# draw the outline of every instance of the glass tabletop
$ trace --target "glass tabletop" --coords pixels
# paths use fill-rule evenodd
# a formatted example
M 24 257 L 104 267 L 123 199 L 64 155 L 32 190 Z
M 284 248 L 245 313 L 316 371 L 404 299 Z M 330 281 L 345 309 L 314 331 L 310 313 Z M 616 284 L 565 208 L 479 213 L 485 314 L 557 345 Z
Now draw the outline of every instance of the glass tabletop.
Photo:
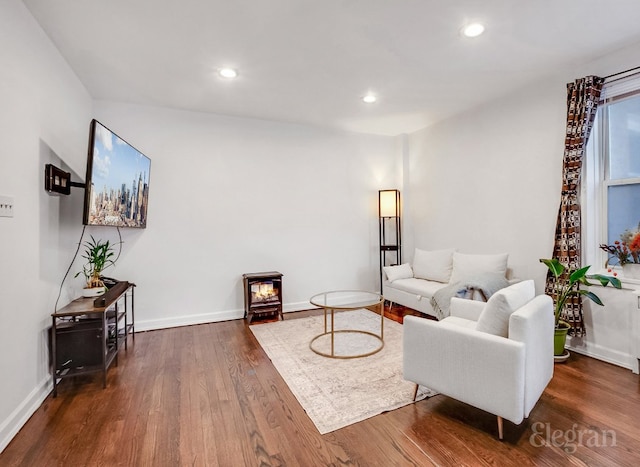
M 377 293 L 373 292 L 357 290 L 339 290 L 320 293 L 311 297 L 310 302 L 312 305 L 324 308 L 339 309 L 349 310 L 372 306 L 379 304 L 384 300 L 383 296 Z

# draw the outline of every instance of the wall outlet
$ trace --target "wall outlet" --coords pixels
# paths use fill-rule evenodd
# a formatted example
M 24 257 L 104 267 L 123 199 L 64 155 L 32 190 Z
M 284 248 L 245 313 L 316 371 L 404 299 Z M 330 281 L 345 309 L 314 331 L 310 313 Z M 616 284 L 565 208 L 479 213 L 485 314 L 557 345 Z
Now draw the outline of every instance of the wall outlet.
M 13 217 L 14 203 L 13 197 L 0 195 L 0 217 Z

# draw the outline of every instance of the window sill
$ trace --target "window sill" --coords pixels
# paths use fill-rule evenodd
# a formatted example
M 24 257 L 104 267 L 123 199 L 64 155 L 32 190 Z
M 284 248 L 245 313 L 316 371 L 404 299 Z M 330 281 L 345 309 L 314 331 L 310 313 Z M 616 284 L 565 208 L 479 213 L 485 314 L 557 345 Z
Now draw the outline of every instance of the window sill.
M 606 269 L 597 270 L 593 272 L 589 271 L 589 275 L 594 274 L 608 275 L 611 276 L 616 273 L 615 277 L 619 279 L 622 283 L 623 289 L 631 289 L 640 292 L 640 279 L 635 279 L 624 277 L 620 268 L 616 267 L 610 272 Z M 591 281 L 596 285 L 601 286 L 597 281 Z

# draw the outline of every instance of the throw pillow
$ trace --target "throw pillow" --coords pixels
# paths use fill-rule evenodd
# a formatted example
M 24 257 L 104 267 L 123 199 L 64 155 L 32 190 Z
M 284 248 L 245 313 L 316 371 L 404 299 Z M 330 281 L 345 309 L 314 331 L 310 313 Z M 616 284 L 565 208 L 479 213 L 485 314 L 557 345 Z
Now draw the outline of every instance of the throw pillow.
M 416 248 L 414 254 L 413 269 L 415 278 L 430 280 L 444 283 L 448 283 L 450 279 L 452 268 L 452 259 L 455 249 L 446 249 L 427 251 Z
M 413 272 L 411 266 L 407 263 L 395 266 L 388 266 L 382 267 L 387 277 L 390 282 L 400 279 L 413 278 Z
M 498 274 L 502 276 L 506 276 L 508 256 L 508 253 L 500 254 L 490 254 L 486 255 L 474 254 L 466 254 L 455 252 L 453 254 L 453 263 L 450 281 L 452 283 L 458 282 L 474 276 L 480 276 L 487 273 Z
M 526 280 L 512 285 L 498 291 L 490 297 L 480 315 L 477 323 L 476 330 L 504 337 L 508 337 L 509 322 L 510 315 L 515 311 L 523 306 L 535 297 L 535 286 L 533 280 Z

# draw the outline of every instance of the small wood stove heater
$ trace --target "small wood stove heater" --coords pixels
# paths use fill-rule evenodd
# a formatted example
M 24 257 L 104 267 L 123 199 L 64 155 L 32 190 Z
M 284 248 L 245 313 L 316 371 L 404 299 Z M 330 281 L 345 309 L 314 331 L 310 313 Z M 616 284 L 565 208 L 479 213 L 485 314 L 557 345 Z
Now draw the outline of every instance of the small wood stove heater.
M 250 324 L 254 317 L 278 316 L 281 321 L 283 317 L 282 286 L 282 274 L 275 271 L 270 272 L 250 273 L 243 274 L 244 292 L 245 317 Z

